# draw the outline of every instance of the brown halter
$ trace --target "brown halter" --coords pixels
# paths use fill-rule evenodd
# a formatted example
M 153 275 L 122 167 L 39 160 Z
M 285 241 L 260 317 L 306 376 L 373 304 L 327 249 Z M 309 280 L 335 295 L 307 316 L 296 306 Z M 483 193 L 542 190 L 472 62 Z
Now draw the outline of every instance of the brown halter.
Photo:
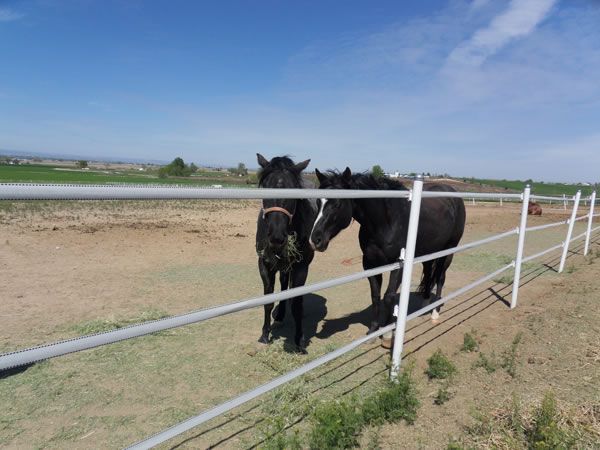
M 265 218 L 266 214 L 273 212 L 279 212 L 283 213 L 288 216 L 290 222 L 291 222 L 293 218 L 293 214 L 284 208 L 275 206 L 275 207 L 266 208 L 262 208 L 263 218 Z

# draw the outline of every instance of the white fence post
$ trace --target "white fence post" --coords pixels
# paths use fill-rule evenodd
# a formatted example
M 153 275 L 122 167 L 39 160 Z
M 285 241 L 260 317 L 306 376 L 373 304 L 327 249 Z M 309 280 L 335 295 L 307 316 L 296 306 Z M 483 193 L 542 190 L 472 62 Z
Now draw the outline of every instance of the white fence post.
M 516 307 L 520 280 L 520 276 L 522 261 L 525 240 L 529 202 L 531 189 L 530 185 L 526 185 L 523 194 L 521 215 L 519 228 L 517 252 L 515 262 L 515 266 L 511 302 L 511 309 Z
M 573 208 L 569 222 L 567 234 L 566 239 L 563 246 L 563 251 L 558 272 L 561 273 L 564 269 L 564 267 L 568 253 L 568 251 L 573 230 L 575 223 L 576 216 L 581 194 L 581 191 L 577 191 L 575 196 Z
M 566 194 L 563 194 L 563 207 L 566 212 L 567 209 L 567 205 Z
M 421 175 L 417 175 L 414 181 L 413 187 L 410 199 L 411 201 L 410 213 L 402 272 L 402 280 L 395 333 L 394 342 L 392 353 L 392 364 L 390 374 L 390 379 L 396 380 L 399 374 L 406 322 L 410 293 L 414 255 L 415 251 L 423 185 L 423 179 Z
M 589 250 L 589 246 L 591 235 L 592 224 L 593 222 L 594 208 L 596 197 L 596 191 L 593 191 L 590 200 L 590 206 L 586 236 L 584 251 L 584 255 L 587 255 Z

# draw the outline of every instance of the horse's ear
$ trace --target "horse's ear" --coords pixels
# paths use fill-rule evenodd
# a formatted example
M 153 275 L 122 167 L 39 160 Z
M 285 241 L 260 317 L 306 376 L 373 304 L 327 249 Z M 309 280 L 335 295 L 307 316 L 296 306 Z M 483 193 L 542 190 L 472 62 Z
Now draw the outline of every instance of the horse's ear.
M 348 167 L 346 167 L 346 168 L 342 174 L 343 178 L 347 181 L 349 181 L 351 178 L 352 172 L 351 174 L 351 169 Z
M 306 160 L 299 163 L 294 166 L 294 170 L 297 172 L 300 172 L 304 170 L 309 164 L 311 160 L 309 159 Z
M 267 167 L 269 165 L 269 161 L 265 158 L 259 153 L 257 153 L 257 160 L 260 166 L 263 168 Z
M 327 176 L 322 173 L 317 169 L 315 169 L 315 173 L 320 183 L 323 183 L 327 178 Z

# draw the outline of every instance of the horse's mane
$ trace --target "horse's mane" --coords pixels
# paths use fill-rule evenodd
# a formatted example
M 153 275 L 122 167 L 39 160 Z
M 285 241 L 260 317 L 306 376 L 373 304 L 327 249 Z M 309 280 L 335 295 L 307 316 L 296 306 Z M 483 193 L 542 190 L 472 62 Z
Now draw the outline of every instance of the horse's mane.
M 385 177 L 376 177 L 369 173 L 356 173 L 352 174 L 349 182 L 345 180 L 342 173 L 336 170 L 328 170 L 327 172 L 329 176 L 328 180 L 321 184 L 321 187 L 340 187 L 339 185 L 347 184 L 349 188 L 361 190 L 409 190 L 402 182 Z
M 265 179 L 270 175 L 275 172 L 280 171 L 286 171 L 292 176 L 296 186 L 301 187 L 303 186 L 303 182 L 301 173 L 294 170 L 295 164 L 290 157 L 286 155 L 286 156 L 275 157 L 270 161 L 268 166 L 264 168 L 261 168 L 258 174 L 259 187 L 262 187 Z

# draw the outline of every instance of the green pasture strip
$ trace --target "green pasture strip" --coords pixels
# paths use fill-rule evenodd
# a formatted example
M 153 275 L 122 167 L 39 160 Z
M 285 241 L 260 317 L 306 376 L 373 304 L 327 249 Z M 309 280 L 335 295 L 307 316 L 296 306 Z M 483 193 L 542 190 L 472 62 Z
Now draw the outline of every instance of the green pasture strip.
M 480 184 L 482 187 L 489 186 L 504 188 L 508 191 L 523 191 L 526 184 L 530 184 L 532 189 L 532 193 L 539 195 L 548 195 L 548 196 L 565 194 L 570 196 L 575 195 L 578 190 L 581 190 L 583 196 L 590 195 L 594 189 L 594 186 L 589 186 L 573 184 L 551 183 L 532 181 L 508 180 L 479 179 L 475 178 L 463 178 L 468 182 L 475 184 Z
M 149 184 L 179 184 L 205 186 L 215 184 L 220 184 L 224 186 L 233 185 L 243 187 L 247 186 L 244 181 L 231 177 L 214 178 L 215 172 L 206 175 L 202 175 L 185 178 L 160 178 L 150 173 L 139 173 L 131 170 L 123 171 L 91 169 L 87 170 L 70 169 L 65 167 L 38 165 L 20 165 L 16 166 L 0 165 L 0 182 L 7 183 L 56 183 L 99 184 L 122 183 Z

